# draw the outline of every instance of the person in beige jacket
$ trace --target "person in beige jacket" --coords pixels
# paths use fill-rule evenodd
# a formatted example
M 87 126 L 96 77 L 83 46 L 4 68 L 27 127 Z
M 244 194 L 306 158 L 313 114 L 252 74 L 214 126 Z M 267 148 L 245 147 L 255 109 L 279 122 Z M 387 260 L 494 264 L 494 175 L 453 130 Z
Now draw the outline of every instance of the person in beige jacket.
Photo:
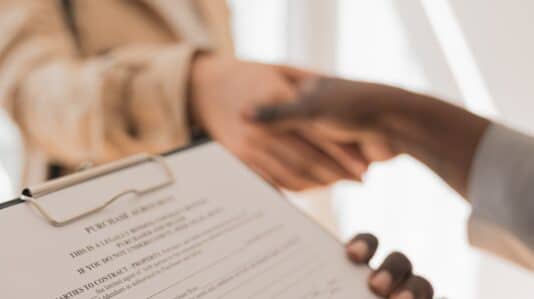
M 22 131 L 26 150 L 25 184 L 31 184 L 51 176 L 46 171 L 53 162 L 70 171 L 84 163 L 102 163 L 140 152 L 160 153 L 190 143 L 195 128 L 208 134 L 227 147 L 267 179 L 283 187 L 298 190 L 330 183 L 340 178 L 358 178 L 362 166 L 354 153 L 305 134 L 277 134 L 246 123 L 239 114 L 244 103 L 286 101 L 295 95 L 294 81 L 308 74 L 295 69 L 240 61 L 234 58 L 229 22 L 229 11 L 224 0 L 134 0 L 130 1 L 58 0 L 0 0 L 0 102 Z M 310 167 L 310 160 L 321 162 Z

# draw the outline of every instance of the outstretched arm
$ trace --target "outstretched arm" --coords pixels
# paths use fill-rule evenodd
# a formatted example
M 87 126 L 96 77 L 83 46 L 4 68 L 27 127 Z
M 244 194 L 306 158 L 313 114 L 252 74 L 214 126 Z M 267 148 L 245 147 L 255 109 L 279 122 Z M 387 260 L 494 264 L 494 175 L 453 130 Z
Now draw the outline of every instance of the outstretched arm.
M 411 155 L 427 165 L 440 176 L 452 187 L 472 203 L 473 211 L 469 227 L 471 242 L 534 270 L 534 138 L 501 126 L 453 105 L 441 101 L 435 98 L 384 85 L 333 79 L 317 79 L 306 84 L 299 100 L 285 105 L 261 107 L 248 113 L 248 118 L 279 130 L 317 130 L 326 138 L 361 148 L 364 155 L 370 162 L 388 159 L 402 153 Z
M 472 160 L 478 144 L 488 125 L 489 121 L 460 108 L 425 95 L 413 93 L 397 88 L 378 84 L 331 79 L 318 79 L 307 83 L 299 100 L 285 105 L 263 107 L 248 116 L 255 121 L 286 129 L 297 129 L 308 130 L 312 127 L 321 132 L 325 136 L 338 142 L 360 146 L 370 162 L 388 159 L 398 154 L 409 154 L 426 164 L 462 195 L 466 196 L 469 172 Z

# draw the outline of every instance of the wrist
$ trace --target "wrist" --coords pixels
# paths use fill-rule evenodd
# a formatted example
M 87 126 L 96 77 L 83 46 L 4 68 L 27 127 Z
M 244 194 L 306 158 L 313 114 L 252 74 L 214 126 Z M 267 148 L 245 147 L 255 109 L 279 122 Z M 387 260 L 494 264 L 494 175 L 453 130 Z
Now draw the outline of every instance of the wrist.
M 211 64 L 212 54 L 203 51 L 199 51 L 194 54 L 191 61 L 191 65 L 190 76 L 188 85 L 187 108 L 190 126 L 197 129 L 204 129 L 205 126 L 202 117 L 202 101 L 201 90 L 206 87 L 204 82 Z
M 460 193 L 465 195 L 470 168 L 479 143 L 490 122 L 486 119 L 480 117 L 461 108 L 425 95 L 413 93 L 406 93 L 393 111 L 384 117 L 384 130 L 396 151 L 410 155 L 427 165 L 445 180 Z
M 414 150 L 413 148 L 415 139 L 408 137 L 411 135 L 417 136 L 421 143 L 427 136 L 425 120 L 421 116 L 421 109 L 418 105 L 420 95 L 404 90 L 396 89 L 391 93 L 383 97 L 382 109 L 380 109 L 381 113 L 378 117 L 378 122 L 379 134 L 383 135 L 390 141 L 391 145 L 398 154 L 408 154 L 413 155 Z

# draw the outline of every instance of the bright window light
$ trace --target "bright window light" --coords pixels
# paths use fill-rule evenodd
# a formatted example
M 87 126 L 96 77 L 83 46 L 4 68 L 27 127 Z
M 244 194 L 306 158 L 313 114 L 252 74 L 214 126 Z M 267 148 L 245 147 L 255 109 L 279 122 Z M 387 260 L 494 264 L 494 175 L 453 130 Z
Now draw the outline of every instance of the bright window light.
M 4 202 L 8 200 L 13 196 L 12 183 L 3 167 L 0 167 L 0 203 Z
M 230 0 L 229 2 L 232 12 L 233 33 L 235 44 L 236 54 L 239 58 L 274 63 L 278 63 L 286 60 L 286 48 L 287 4 L 285 0 L 271 0 L 267 1 L 257 0 Z
M 474 112 L 484 116 L 491 117 L 497 116 L 497 110 L 487 88 L 471 51 L 465 39 L 461 28 L 450 4 L 448 0 L 422 0 L 423 5 L 443 50 L 450 68 L 462 93 L 467 108 Z
M 338 61 L 337 70 L 340 75 L 351 78 L 375 81 L 397 85 L 416 90 L 428 90 L 429 84 L 414 52 L 411 48 L 398 14 L 391 0 L 339 0 L 338 34 L 339 38 L 338 45 Z

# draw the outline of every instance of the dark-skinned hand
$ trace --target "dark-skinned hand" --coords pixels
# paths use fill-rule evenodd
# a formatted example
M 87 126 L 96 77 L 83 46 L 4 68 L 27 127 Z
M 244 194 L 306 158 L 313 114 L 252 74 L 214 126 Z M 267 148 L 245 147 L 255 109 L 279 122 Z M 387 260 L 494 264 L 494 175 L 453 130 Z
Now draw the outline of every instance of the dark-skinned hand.
M 374 270 L 369 278 L 368 283 L 371 290 L 377 295 L 383 298 L 392 299 L 433 299 L 433 287 L 426 279 L 413 273 L 412 265 L 408 258 L 403 254 L 399 252 L 394 252 L 388 256 L 378 268 Z M 346 245 L 346 251 L 349 259 L 357 265 L 367 264 L 372 258 L 375 253 L 378 246 L 378 242 L 377 238 L 370 234 L 359 234 Z

